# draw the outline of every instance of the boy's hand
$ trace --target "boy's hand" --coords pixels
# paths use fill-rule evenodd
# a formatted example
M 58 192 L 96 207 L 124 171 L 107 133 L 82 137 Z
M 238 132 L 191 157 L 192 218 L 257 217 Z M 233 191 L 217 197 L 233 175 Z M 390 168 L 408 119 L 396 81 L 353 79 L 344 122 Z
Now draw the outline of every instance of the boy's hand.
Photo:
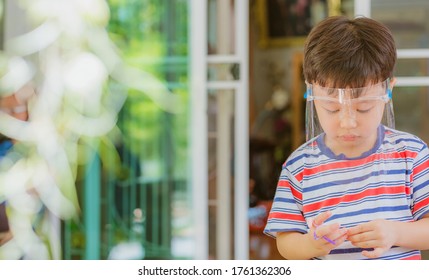
M 372 248 L 375 250 L 371 251 L 366 250 L 362 251 L 362 255 L 368 258 L 376 258 L 381 256 L 393 246 L 395 242 L 395 237 L 394 230 L 392 222 L 385 220 L 376 220 L 364 223 L 348 229 L 348 239 L 354 246 L 366 249 L 368 248 Z
M 343 243 L 347 237 L 347 229 L 339 227 L 341 226 L 337 223 L 326 225 L 322 224 L 333 214 L 329 211 L 320 214 L 313 219 L 310 223 L 310 231 L 308 235 L 311 243 L 320 253 L 319 256 L 323 256 L 329 254 L 329 252 Z

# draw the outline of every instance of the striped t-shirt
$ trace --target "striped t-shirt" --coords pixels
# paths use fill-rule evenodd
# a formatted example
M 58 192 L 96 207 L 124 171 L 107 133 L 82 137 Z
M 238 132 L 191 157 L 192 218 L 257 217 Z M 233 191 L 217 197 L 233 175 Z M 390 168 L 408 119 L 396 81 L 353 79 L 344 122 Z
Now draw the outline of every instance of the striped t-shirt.
M 427 145 L 419 138 L 411 134 L 380 126 L 378 133 L 378 140 L 373 149 L 356 158 L 347 158 L 343 155 L 337 156 L 323 144 L 322 135 L 306 143 L 292 153 L 283 165 L 273 203 L 264 232 L 269 235 L 275 237 L 277 232 L 294 231 L 304 233 L 309 231 L 308 220 L 323 212 L 330 210 L 333 214 L 325 223 L 338 223 L 343 227 L 347 228 L 376 219 L 380 219 L 410 222 L 418 220 L 429 211 L 429 151 Z M 362 249 L 353 246 L 347 239 L 343 244 L 331 251 L 330 254 L 319 259 L 363 259 Z M 421 259 L 420 251 L 394 246 L 379 259 Z

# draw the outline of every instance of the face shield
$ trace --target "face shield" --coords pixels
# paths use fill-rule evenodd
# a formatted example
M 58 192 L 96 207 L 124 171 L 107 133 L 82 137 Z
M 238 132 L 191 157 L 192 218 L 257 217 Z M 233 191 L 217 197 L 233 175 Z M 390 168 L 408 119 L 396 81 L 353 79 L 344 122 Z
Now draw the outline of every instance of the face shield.
M 351 126 L 358 125 L 362 116 L 372 114 L 375 116 L 382 115 L 381 119 L 381 123 L 390 128 L 394 128 L 394 119 L 392 99 L 392 93 L 389 78 L 386 81 L 366 87 L 358 88 L 335 88 L 323 87 L 316 84 L 306 83 L 307 89 L 305 95 L 306 101 L 306 141 L 310 140 L 324 132 L 323 125 L 320 120 L 335 120 L 338 121 L 338 125 Z M 372 121 L 378 121 L 374 118 Z

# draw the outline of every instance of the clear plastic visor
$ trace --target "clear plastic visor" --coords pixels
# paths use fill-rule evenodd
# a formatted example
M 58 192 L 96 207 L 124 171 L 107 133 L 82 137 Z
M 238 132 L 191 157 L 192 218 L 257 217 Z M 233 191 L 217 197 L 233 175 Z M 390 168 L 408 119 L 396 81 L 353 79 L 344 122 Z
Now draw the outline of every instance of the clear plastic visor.
M 382 123 L 394 129 L 393 107 L 391 100 L 392 96 L 392 92 L 389 86 L 390 82 L 388 78 L 386 81 L 365 87 L 357 88 L 333 88 L 325 87 L 315 84 L 311 84 L 306 82 L 307 88 L 305 95 L 307 101 L 306 116 L 306 136 L 307 140 L 312 138 L 323 132 L 317 113 L 316 106 L 325 112 L 332 114 L 332 117 L 347 118 L 355 119 L 359 116 L 376 109 L 379 110 L 384 110 Z
M 305 96 L 307 99 L 307 101 L 318 100 L 325 104 L 335 106 L 345 105 L 357 107 L 362 106 L 380 101 L 387 102 L 391 97 L 391 92 L 388 88 L 388 81 L 369 86 L 360 88 L 334 88 L 324 87 L 317 85 L 306 83 L 307 87 L 307 91 Z

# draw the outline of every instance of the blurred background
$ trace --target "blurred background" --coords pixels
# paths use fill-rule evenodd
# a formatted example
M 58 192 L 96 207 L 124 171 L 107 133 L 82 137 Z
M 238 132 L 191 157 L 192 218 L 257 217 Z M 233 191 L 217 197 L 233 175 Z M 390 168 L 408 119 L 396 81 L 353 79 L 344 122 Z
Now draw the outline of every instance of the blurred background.
M 7 248 L 0 249 L 0 258 L 103 259 L 280 259 L 274 240 L 262 234 L 282 164 L 291 152 L 304 142 L 304 85 L 301 66 L 304 41 L 312 26 L 325 17 L 337 14 L 369 16 L 386 24 L 393 32 L 398 48 L 398 63 L 395 71 L 398 81 L 393 98 L 397 129 L 412 132 L 429 143 L 429 2 L 425 0 L 324 0 L 75 0 L 1 0 L 1 92 L 3 97 L 29 83 L 35 90 L 34 103 L 28 103 L 29 117 L 25 125 L 0 115 L 0 133 L 17 137 L 18 143 L 1 166 L 0 200 L 6 207 L 15 241 Z M 31 253 L 42 246 L 47 254 Z M 28 197 L 29 190 L 36 194 Z

